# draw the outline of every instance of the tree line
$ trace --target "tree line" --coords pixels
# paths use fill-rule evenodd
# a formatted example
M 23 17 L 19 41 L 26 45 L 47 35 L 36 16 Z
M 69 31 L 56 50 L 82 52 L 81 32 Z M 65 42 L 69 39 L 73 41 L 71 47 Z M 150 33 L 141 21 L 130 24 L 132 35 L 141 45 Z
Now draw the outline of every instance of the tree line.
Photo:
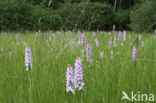
M 116 25 L 117 30 L 124 30 L 124 29 L 140 31 L 144 30 L 148 31 L 152 30 L 156 28 L 156 0 L 0 0 L 0 30 L 40 30 L 38 29 L 45 30 L 99 30 L 112 30 L 112 25 Z

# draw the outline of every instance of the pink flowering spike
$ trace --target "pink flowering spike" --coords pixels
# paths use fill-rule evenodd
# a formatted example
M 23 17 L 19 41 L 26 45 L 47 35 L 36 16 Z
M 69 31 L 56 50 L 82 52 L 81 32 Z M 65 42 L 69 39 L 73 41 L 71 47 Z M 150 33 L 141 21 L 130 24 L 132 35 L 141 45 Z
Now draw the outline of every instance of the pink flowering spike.
M 96 42 L 96 46 L 99 46 L 99 41 L 96 37 L 95 42 Z
M 118 33 L 118 40 L 122 40 L 122 32 L 120 30 Z
M 29 46 L 26 46 L 25 51 L 25 62 L 26 70 L 28 70 L 32 68 L 32 57 L 31 50 Z
M 156 30 L 155 28 L 154 39 L 156 38 Z
M 111 50 L 111 60 L 113 60 L 114 59 L 113 50 Z
M 86 38 L 84 34 L 82 34 L 81 37 L 81 41 L 82 45 L 85 45 L 86 43 Z
M 133 50 L 132 58 L 136 63 L 137 56 L 138 50 L 137 52 L 137 47 L 135 46 L 134 45 Z
M 58 57 L 58 56 L 56 56 L 55 58 L 57 61 Z
M 74 73 L 72 67 L 69 65 L 68 65 L 66 73 L 66 92 L 67 92 L 71 91 L 74 95 L 75 94 L 74 85 Z
M 96 38 L 96 34 L 94 33 L 92 34 L 93 38 Z
M 12 55 L 12 51 L 9 51 L 9 55 L 11 58 Z
M 112 37 L 110 37 L 109 44 L 109 49 L 112 45 Z
M 86 52 L 86 56 L 87 62 L 91 63 L 89 64 L 92 65 L 93 65 L 92 60 L 92 47 L 90 43 L 87 44 Z
M 113 47 L 117 47 L 116 38 L 115 34 L 114 36 Z
M 78 88 L 79 90 L 83 89 L 83 87 L 85 84 L 83 78 L 83 70 L 82 61 L 78 56 L 75 63 L 75 67 L 74 78 L 74 84 L 75 88 Z
M 126 41 L 126 31 L 124 29 L 123 36 L 123 40 Z

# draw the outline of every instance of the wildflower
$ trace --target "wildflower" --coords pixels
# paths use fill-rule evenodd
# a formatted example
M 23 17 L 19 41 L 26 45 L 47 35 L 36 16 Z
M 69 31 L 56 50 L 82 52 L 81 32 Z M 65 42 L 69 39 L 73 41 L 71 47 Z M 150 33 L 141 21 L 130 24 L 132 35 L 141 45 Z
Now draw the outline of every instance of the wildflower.
M 92 47 L 90 43 L 87 44 L 86 53 L 86 57 L 88 62 L 92 65 Z
M 58 57 L 58 56 L 56 56 L 55 58 L 57 61 Z
M 74 73 L 72 68 L 69 63 L 67 68 L 66 75 L 66 92 L 67 92 L 71 91 L 74 95 L 75 94 L 74 85 Z
M 113 46 L 116 47 L 117 47 L 116 38 L 115 34 L 114 37 Z
M 133 50 L 132 58 L 136 63 L 137 56 L 138 50 L 137 52 L 137 47 L 135 46 L 134 45 Z
M 9 56 L 11 57 L 12 56 L 12 52 L 10 50 L 9 52 Z
M 86 43 L 86 38 L 84 34 L 82 34 L 81 37 L 81 41 L 82 45 L 85 45 Z
M 82 62 L 80 58 L 78 56 L 75 63 L 75 67 L 74 78 L 74 84 L 75 88 L 78 88 L 79 90 L 83 89 L 83 87 L 85 84 L 83 80 L 83 71 Z
M 96 38 L 96 34 L 94 33 L 92 34 L 93 38 Z
M 99 46 L 99 41 L 96 37 L 95 42 L 96 42 L 96 46 Z
M 123 40 L 126 41 L 126 31 L 124 29 L 123 36 Z
M 113 50 L 111 50 L 111 59 L 112 61 L 114 57 L 113 53 Z
M 118 33 L 118 40 L 122 40 L 122 32 L 120 30 Z
M 25 62 L 26 70 L 28 70 L 32 68 L 32 57 L 31 50 L 29 46 L 26 46 L 25 51 Z
M 110 37 L 109 44 L 109 49 L 112 45 L 112 37 Z
M 155 28 L 154 38 L 156 38 L 156 30 Z

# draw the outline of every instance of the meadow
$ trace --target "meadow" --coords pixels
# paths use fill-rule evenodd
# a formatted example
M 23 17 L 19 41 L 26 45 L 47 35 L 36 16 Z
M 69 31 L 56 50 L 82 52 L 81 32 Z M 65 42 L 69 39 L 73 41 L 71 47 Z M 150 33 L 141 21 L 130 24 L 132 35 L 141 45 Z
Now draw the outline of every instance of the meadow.
M 148 33 L 126 32 L 126 40 L 118 40 L 118 32 L 109 32 L 70 32 L 72 31 L 65 32 L 61 31 L 55 32 L 28 32 L 1 32 L 0 35 L 0 103 L 130 103 L 126 100 L 121 100 L 123 95 L 122 92 L 124 91 L 129 94 L 131 91 L 149 94 L 152 93 L 156 95 L 156 40 L 154 37 L 153 33 Z M 81 91 L 76 90 L 74 95 L 72 92 L 66 92 L 66 70 L 69 63 L 74 69 L 75 65 L 75 61 L 77 57 L 81 57 L 83 68 L 83 76 L 85 85 Z M 32 56 L 32 68 L 30 71 L 26 71 L 25 62 L 25 48 L 27 44 L 31 48 Z M 92 47 L 92 65 L 86 61 L 86 51 L 87 43 L 90 43 Z M 137 45 L 138 53 L 136 64 L 132 57 L 132 53 L 134 45 Z M 109 47 L 110 36 L 112 38 L 112 43 L 115 34 L 116 35 L 117 41 L 117 46 L 113 48 L 113 44 Z M 82 33 L 86 36 L 86 44 L 82 46 L 78 39 L 82 40 L 81 39 L 81 35 Z M 135 41 L 138 35 L 139 35 L 138 45 Z M 95 41 L 96 38 L 99 42 L 99 46 Z M 96 34 L 96 37 L 93 37 L 93 34 Z M 147 103 L 150 101 L 142 102 L 143 103 Z

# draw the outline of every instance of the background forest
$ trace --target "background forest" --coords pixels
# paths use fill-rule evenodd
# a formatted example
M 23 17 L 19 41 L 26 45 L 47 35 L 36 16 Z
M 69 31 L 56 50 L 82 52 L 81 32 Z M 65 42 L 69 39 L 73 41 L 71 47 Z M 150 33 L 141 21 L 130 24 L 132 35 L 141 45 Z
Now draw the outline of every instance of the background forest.
M 4 31 L 9 30 L 13 31 L 26 30 L 81 30 L 90 30 L 94 31 L 99 30 L 112 30 L 112 25 L 115 24 L 117 30 L 125 30 L 146 31 L 150 31 L 155 29 L 156 27 L 156 0 L 0 0 L 0 30 Z

